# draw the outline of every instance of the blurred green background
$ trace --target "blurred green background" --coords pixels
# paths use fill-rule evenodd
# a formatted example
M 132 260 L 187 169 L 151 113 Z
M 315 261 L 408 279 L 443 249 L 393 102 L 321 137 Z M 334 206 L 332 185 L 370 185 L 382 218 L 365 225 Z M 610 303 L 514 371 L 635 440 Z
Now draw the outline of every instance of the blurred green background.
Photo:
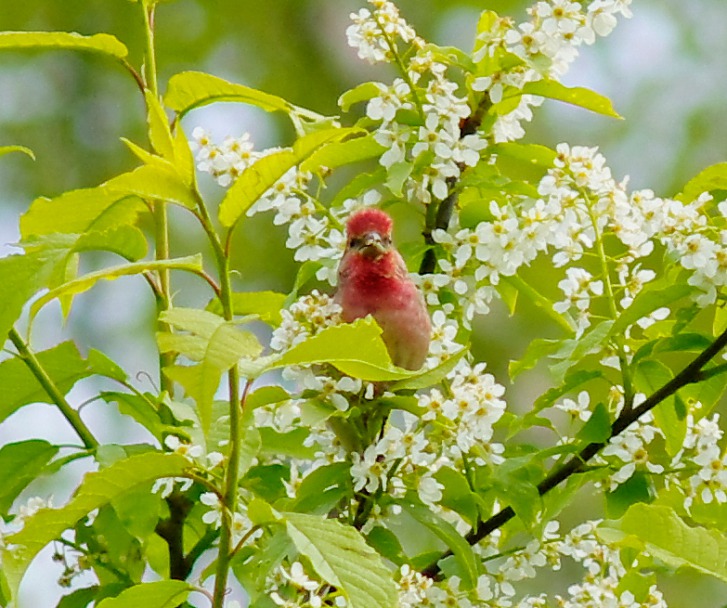
M 605 118 L 550 101 L 538 111 L 526 139 L 553 146 L 561 141 L 601 147 L 618 179 L 630 174 L 632 188 L 651 188 L 663 197 L 676 193 L 687 179 L 709 164 L 727 160 L 727 88 L 727 37 L 723 36 L 727 13 L 725 0 L 637 0 L 632 7 L 635 17 L 621 22 L 612 36 L 584 49 L 564 81 L 570 85 L 588 86 L 610 97 L 624 121 Z M 33 149 L 38 160 L 10 154 L 0 161 L 0 250 L 4 256 L 17 238 L 17 217 L 37 196 L 54 196 L 66 190 L 95 185 L 137 164 L 118 138 L 123 137 L 145 144 L 144 107 L 134 83 L 120 67 L 101 57 L 67 52 L 21 53 L 2 51 L 0 55 L 0 145 L 20 144 Z M 160 5 L 157 12 L 157 47 L 161 91 L 170 75 L 183 70 L 201 70 L 285 97 L 292 102 L 324 114 L 337 114 L 337 96 L 363 80 L 387 80 L 393 75 L 386 67 L 365 65 L 345 43 L 348 15 L 365 4 L 348 0 L 276 0 L 237 2 L 230 0 L 181 0 Z M 110 354 L 134 374 L 156 366 L 150 329 L 152 306 L 143 284 L 130 281 L 124 288 L 113 284 L 97 287 L 92 297 L 79 299 L 65 332 Z M 56 30 L 114 34 L 130 48 L 130 62 L 139 67 L 143 44 L 139 6 L 125 0 L 26 0 L 4 3 L 0 11 L 0 30 Z M 399 0 L 398 7 L 420 35 L 436 43 L 471 48 L 478 13 L 485 8 L 522 19 L 529 3 L 516 0 Z M 284 244 L 285 233 L 262 215 L 247 223 L 238 233 L 236 265 L 245 288 L 289 291 L 297 268 Z M 258 148 L 287 143 L 291 132 L 283 118 L 231 104 L 219 104 L 192 112 L 184 122 L 188 133 L 201 124 L 217 138 L 251 132 Z M 504 310 L 498 309 L 477 324 L 476 353 L 505 384 L 507 361 L 520 355 L 530 339 L 542 335 L 539 313 L 499 322 Z M 719 606 L 725 590 L 711 580 L 684 576 L 662 585 L 672 606 L 694 606 L 693 585 L 699 584 L 701 606 Z M 206 251 L 193 222 L 174 211 L 173 254 Z M 37 347 L 50 346 L 61 338 L 58 313 L 50 311 L 34 334 Z M 200 304 L 208 297 L 198 282 L 179 280 L 177 302 Z M 0 426 L 0 443 L 24 438 L 30 427 L 17 416 Z M 28 605 L 53 605 L 36 589 L 27 591 Z M 511 399 L 525 404 L 544 387 L 531 386 Z M 201 179 L 204 190 L 212 201 L 223 194 L 210 180 Z M 128 429 L 121 425 L 108 430 L 106 440 L 119 440 Z M 416 237 L 416 229 L 404 227 L 400 232 Z M 57 431 L 46 419 L 50 435 Z M 90 413 L 102 421 L 104 412 Z

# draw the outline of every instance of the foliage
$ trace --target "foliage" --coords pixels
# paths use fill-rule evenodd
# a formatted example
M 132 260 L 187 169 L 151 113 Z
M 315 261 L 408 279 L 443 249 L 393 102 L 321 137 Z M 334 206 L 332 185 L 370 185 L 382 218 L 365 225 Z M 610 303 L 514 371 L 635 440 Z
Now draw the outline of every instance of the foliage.
M 338 100 L 346 118 L 319 115 L 277 96 L 204 73 L 188 71 L 171 76 L 163 96 L 157 83 L 153 0 L 136 2 L 145 25 L 146 51 L 141 72 L 129 60 L 125 45 L 112 35 L 47 32 L 0 32 L 0 49 L 89 51 L 123 67 L 145 101 L 148 145 L 123 140 L 141 164 L 96 186 L 36 199 L 20 219 L 22 253 L 0 260 L 6 295 L 0 307 L 0 320 L 14 351 L 0 366 L 0 421 L 36 401 L 54 405 L 78 436 L 78 446 L 60 446 L 36 438 L 0 448 L 1 544 L 0 605 L 13 605 L 30 561 L 50 542 L 65 565 L 59 584 L 70 588 L 79 573 L 92 572 L 97 584 L 69 592 L 58 606 L 187 606 L 200 592 L 214 608 L 235 604 L 226 598 L 231 575 L 243 585 L 252 606 L 665 606 L 654 572 L 689 568 L 725 581 L 724 505 L 727 501 L 727 464 L 716 405 L 725 390 L 724 365 L 715 361 L 727 343 L 723 302 L 727 273 L 725 235 L 727 163 L 705 169 L 670 200 L 616 181 L 597 149 L 561 144 L 554 149 L 520 141 L 536 108 L 549 98 L 618 119 L 609 100 L 595 92 L 559 82 L 582 45 L 593 44 L 629 15 L 629 0 L 536 2 L 521 25 L 490 11 L 482 12 L 472 53 L 426 43 L 386 0 L 354 14 L 346 37 L 363 61 L 394 64 L 400 74 L 391 83 L 363 82 Z M 401 247 L 420 268 L 416 278 L 431 309 L 433 332 L 429 358 L 421 371 L 394 367 L 374 320 L 342 323 L 338 304 L 318 289 L 336 284 L 345 220 L 353 210 L 372 205 L 418 213 L 424 241 Z M 154 296 L 160 369 L 157 392 L 145 392 L 104 353 L 65 342 L 37 353 L 29 338 L 39 311 L 57 299 L 64 315 L 101 280 L 124 280 L 141 275 Z M 504 386 L 468 351 L 473 322 L 498 298 L 519 316 L 527 299 L 545 313 L 560 337 L 535 336 L 526 352 L 510 365 L 510 381 L 528 384 L 533 367 L 547 367 L 551 384 L 524 413 L 506 403 Z M 290 294 L 234 290 L 231 262 L 237 227 L 259 213 L 288 230 L 287 244 L 301 268 Z M 201 126 L 187 137 L 182 125 L 197 107 L 222 101 L 248 104 L 287 116 L 296 135 L 288 147 L 256 151 L 248 135 L 215 143 Z M 101 444 L 69 394 L 76 382 L 101 377 L 118 388 L 97 393 L 150 433 L 148 443 L 122 446 Z M 18 497 L 41 476 L 55 475 L 79 458 L 95 466 L 62 507 Z M 190 215 L 209 244 L 210 255 L 170 256 L 169 204 Z M 582 577 L 557 596 L 532 595 L 524 581 L 560 568 L 566 558 L 583 566 Z M 559 516 L 586 488 L 602 499 L 603 512 L 562 531 Z M 177 272 L 194 275 L 210 294 L 205 310 L 173 305 Z M 209 173 L 225 190 L 215 216 L 197 184 L 200 173 Z M 81 274 L 78 260 L 101 250 L 123 261 Z M 556 289 L 538 282 L 538 270 L 550 264 L 562 273 Z M 6 145 L 0 153 L 33 153 L 22 146 Z M 347 118 L 357 104 L 366 104 L 361 118 Z M 273 332 L 268 344 L 261 343 L 261 324 Z

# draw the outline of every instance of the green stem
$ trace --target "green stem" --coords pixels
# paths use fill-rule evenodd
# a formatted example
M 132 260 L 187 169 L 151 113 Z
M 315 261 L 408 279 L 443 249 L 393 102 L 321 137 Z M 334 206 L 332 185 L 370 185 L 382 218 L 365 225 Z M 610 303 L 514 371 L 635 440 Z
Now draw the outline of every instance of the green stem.
M 601 268 L 609 309 L 610 318 L 615 321 L 619 316 L 613 287 L 610 276 L 609 267 L 602 236 L 598 226 L 597 219 L 594 214 L 588 196 L 584 194 L 587 205 L 589 215 L 594 231 L 596 248 Z M 633 388 L 628 359 L 624 344 L 620 337 L 614 336 L 613 340 L 616 346 L 622 376 L 624 392 L 624 410 L 629 411 L 633 406 Z
M 233 519 L 237 505 L 242 423 L 242 411 L 250 386 L 250 380 L 246 384 L 243 392 L 240 396 L 240 377 L 238 368 L 235 364 L 228 373 L 230 426 L 230 449 L 225 479 L 222 522 L 220 533 L 212 608 L 222 608 L 226 594 L 226 589 L 232 551 L 232 533 Z M 211 240 L 217 257 L 220 274 L 220 298 L 225 319 L 233 320 L 232 291 L 230 277 L 229 256 L 222 248 L 219 240 L 211 225 L 206 207 L 200 202 L 199 209 L 203 225 Z
M 13 328 L 9 333 L 9 337 L 16 348 L 21 358 L 66 419 L 72 426 L 87 449 L 92 451 L 100 445 L 90 430 L 85 424 L 76 410 L 71 406 L 53 380 L 48 374 L 40 362 L 17 331 Z
M 144 81 L 146 89 L 154 96 L 158 96 L 157 70 L 154 37 L 154 5 L 146 6 L 142 5 L 142 10 L 144 22 L 145 55 L 144 60 Z M 155 232 L 155 260 L 165 260 L 170 258 L 169 227 L 167 208 L 166 204 L 160 201 L 153 201 L 151 205 L 153 213 Z M 170 271 L 162 268 L 159 272 L 159 289 L 156 294 L 157 318 L 165 311 L 171 307 L 171 286 Z M 160 371 L 174 364 L 175 358 L 175 353 L 159 353 L 160 377 L 160 389 L 173 396 L 173 383 Z M 159 321 L 158 328 L 160 332 L 168 332 L 172 329 L 166 323 Z

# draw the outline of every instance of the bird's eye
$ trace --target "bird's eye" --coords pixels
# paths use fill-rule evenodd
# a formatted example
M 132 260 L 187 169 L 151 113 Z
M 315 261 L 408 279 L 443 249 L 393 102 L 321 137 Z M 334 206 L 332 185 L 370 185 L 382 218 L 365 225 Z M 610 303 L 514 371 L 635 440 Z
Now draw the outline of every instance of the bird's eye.
M 363 242 L 362 238 L 353 237 L 349 239 L 348 247 L 351 248 L 359 247 Z

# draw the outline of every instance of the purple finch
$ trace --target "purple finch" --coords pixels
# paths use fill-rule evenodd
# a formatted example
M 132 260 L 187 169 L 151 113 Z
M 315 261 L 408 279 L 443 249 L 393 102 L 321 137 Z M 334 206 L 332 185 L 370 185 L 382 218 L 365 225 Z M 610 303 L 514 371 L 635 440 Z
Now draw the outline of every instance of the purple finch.
M 375 208 L 366 208 L 353 213 L 346 222 L 347 246 L 338 270 L 338 289 L 334 299 L 342 308 L 342 319 L 348 323 L 371 314 L 382 329 L 382 337 L 393 363 L 397 366 L 411 370 L 419 370 L 427 357 L 431 335 L 431 323 L 422 294 L 408 275 L 404 260 L 393 245 L 391 236 L 393 221 L 385 212 Z

